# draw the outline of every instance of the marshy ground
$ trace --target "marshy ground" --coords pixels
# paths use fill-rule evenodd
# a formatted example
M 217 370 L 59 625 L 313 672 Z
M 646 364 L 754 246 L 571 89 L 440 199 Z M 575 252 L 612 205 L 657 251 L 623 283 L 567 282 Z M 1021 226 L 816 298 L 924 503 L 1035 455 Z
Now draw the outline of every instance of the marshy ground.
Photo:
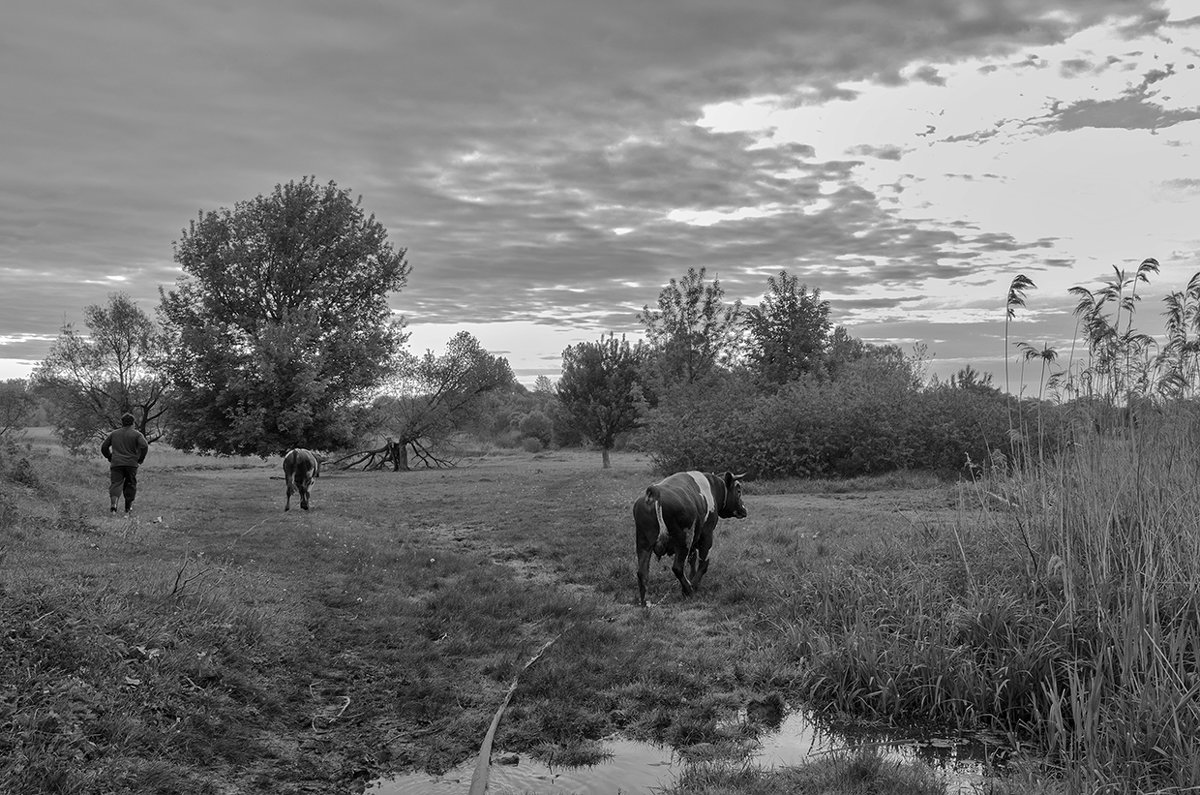
M 606 754 L 602 740 L 615 734 L 670 746 L 707 764 L 741 760 L 772 721 L 753 719 L 755 703 L 795 703 L 832 687 L 829 641 L 811 634 L 810 613 L 851 614 L 828 603 L 850 592 L 829 586 L 880 577 L 962 580 L 963 503 L 956 487 L 920 477 L 845 484 L 747 483 L 747 520 L 722 520 L 702 593 L 684 601 L 665 559 L 652 564 L 649 610 L 637 607 L 631 502 L 656 476 L 643 455 L 614 453 L 612 469 L 601 470 L 599 454 L 496 452 L 463 459 L 460 468 L 399 473 L 325 471 L 313 487 L 312 510 L 283 512 L 284 486 L 278 461 L 203 458 L 154 449 L 142 470 L 136 510 L 130 518 L 108 516 L 103 460 L 75 461 L 35 445 L 6 454 L 1 496 L 0 618 L 6 634 L 0 657 L 5 685 L 0 705 L 0 788 L 10 792 L 355 793 L 372 781 L 406 771 L 442 772 L 473 757 L 509 684 L 538 647 L 556 638 L 547 653 L 524 673 L 496 735 L 495 749 L 563 765 L 592 763 Z M 717 786 L 709 772 L 678 791 L 771 791 Z M 831 720 L 845 719 L 844 704 L 826 701 Z M 937 792 L 927 781 L 889 792 Z M 815 677 L 812 657 L 826 660 Z

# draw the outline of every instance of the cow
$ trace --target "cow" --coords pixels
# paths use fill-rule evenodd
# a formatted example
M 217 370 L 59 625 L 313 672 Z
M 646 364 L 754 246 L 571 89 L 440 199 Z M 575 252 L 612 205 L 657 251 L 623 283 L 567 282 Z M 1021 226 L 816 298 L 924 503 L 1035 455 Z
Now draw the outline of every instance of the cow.
M 313 480 L 320 476 L 320 460 L 312 451 L 301 448 L 296 448 L 288 451 L 283 457 L 283 465 L 286 484 L 286 492 L 285 511 L 290 510 L 290 501 L 293 493 L 299 492 L 300 506 L 303 510 L 309 510 L 310 491 Z
M 650 486 L 633 503 L 638 569 L 639 605 L 646 606 L 646 587 L 651 553 L 660 558 L 665 554 L 674 556 L 672 570 L 679 581 L 684 597 L 690 596 L 698 587 L 708 568 L 708 554 L 713 542 L 713 534 L 719 518 L 746 518 L 747 512 L 742 501 L 741 475 L 726 471 L 723 475 L 694 471 L 673 474 Z M 686 573 L 684 567 L 685 559 L 689 564 L 691 573 Z

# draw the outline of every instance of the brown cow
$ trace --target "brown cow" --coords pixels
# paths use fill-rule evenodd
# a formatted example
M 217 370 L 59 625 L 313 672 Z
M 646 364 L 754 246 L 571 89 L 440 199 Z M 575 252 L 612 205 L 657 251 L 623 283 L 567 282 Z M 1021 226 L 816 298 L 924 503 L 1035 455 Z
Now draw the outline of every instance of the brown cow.
M 713 532 L 719 518 L 746 518 L 747 513 L 742 501 L 741 476 L 726 471 L 723 475 L 691 471 L 673 474 L 652 485 L 634 502 L 633 509 L 635 523 L 638 566 L 639 605 L 645 606 L 650 555 L 674 555 L 672 570 L 680 582 L 683 596 L 688 597 L 695 591 L 708 568 L 708 554 L 713 542 Z M 690 574 L 684 572 L 685 559 L 690 564 Z
M 286 453 L 283 460 L 283 465 L 286 484 L 286 492 L 285 511 L 290 510 L 290 501 L 293 494 L 298 491 L 300 499 L 300 507 L 304 510 L 309 510 L 310 491 L 313 480 L 320 475 L 320 460 L 312 451 L 301 448 L 295 448 Z

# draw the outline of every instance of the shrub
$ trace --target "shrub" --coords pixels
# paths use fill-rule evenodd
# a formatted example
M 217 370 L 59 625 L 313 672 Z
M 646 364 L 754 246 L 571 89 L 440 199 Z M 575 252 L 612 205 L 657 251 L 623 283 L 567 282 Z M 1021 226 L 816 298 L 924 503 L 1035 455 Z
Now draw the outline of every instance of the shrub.
M 520 431 L 515 429 L 511 429 L 499 434 L 495 436 L 494 442 L 498 447 L 505 448 L 516 448 L 522 444 L 522 437 Z
M 7 473 L 8 478 L 12 481 L 33 488 L 37 488 L 41 485 L 41 481 L 36 470 L 29 459 L 25 457 L 20 457 L 13 461 Z
M 1007 459 L 1012 457 L 1008 403 L 999 391 L 936 386 L 923 390 L 915 388 L 908 373 L 875 360 L 852 363 L 837 381 L 798 380 L 771 391 L 758 391 L 748 382 L 729 379 L 706 389 L 671 394 L 649 416 L 641 443 L 662 471 L 727 468 L 750 473 L 753 477 L 854 477 L 917 468 L 945 475 L 961 472 L 967 461 L 987 462 L 997 450 Z M 1068 413 L 1027 400 L 1015 407 L 1021 455 L 1037 459 L 1041 450 L 1057 450 L 1068 426 Z
M 518 428 L 523 435 L 539 441 L 542 447 L 549 445 L 552 437 L 553 424 L 550 418 L 540 410 L 533 410 L 527 414 L 519 421 Z
M 988 461 L 992 450 L 1008 450 L 1008 416 L 1004 397 L 1000 392 L 938 386 L 913 395 L 907 413 L 907 445 L 910 450 L 914 466 L 942 473 L 961 472 L 968 458 L 975 463 Z

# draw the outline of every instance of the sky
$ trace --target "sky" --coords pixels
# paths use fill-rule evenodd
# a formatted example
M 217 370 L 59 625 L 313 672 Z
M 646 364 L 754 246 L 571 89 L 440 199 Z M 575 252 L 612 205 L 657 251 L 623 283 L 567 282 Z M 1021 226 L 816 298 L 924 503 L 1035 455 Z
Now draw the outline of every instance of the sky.
M 1184 287 L 1200 263 L 1200 0 L 604 0 L 189 0 L 6 0 L 0 54 L 0 378 L 26 377 L 67 322 L 81 328 L 84 308 L 123 291 L 150 314 L 180 276 L 172 245 L 197 215 L 270 193 L 276 185 L 310 176 L 352 192 L 406 252 L 413 272 L 389 304 L 409 324 L 411 350 L 441 352 L 451 335 L 466 329 L 530 386 L 539 374 L 557 379 L 563 348 L 611 333 L 640 337 L 639 311 L 692 266 L 719 280 L 729 301 L 759 302 L 770 275 L 786 270 L 830 302 L 830 320 L 870 343 L 923 344 L 931 373 L 944 377 L 969 364 L 1005 383 L 1005 297 L 1012 277 L 1025 273 L 1036 285 L 1010 325 L 1011 341 L 1069 349 L 1075 330 L 1071 286 L 1093 287 L 1153 256 L 1162 271 L 1140 290 L 1138 324 L 1147 334 L 1162 332 L 1162 296 Z

